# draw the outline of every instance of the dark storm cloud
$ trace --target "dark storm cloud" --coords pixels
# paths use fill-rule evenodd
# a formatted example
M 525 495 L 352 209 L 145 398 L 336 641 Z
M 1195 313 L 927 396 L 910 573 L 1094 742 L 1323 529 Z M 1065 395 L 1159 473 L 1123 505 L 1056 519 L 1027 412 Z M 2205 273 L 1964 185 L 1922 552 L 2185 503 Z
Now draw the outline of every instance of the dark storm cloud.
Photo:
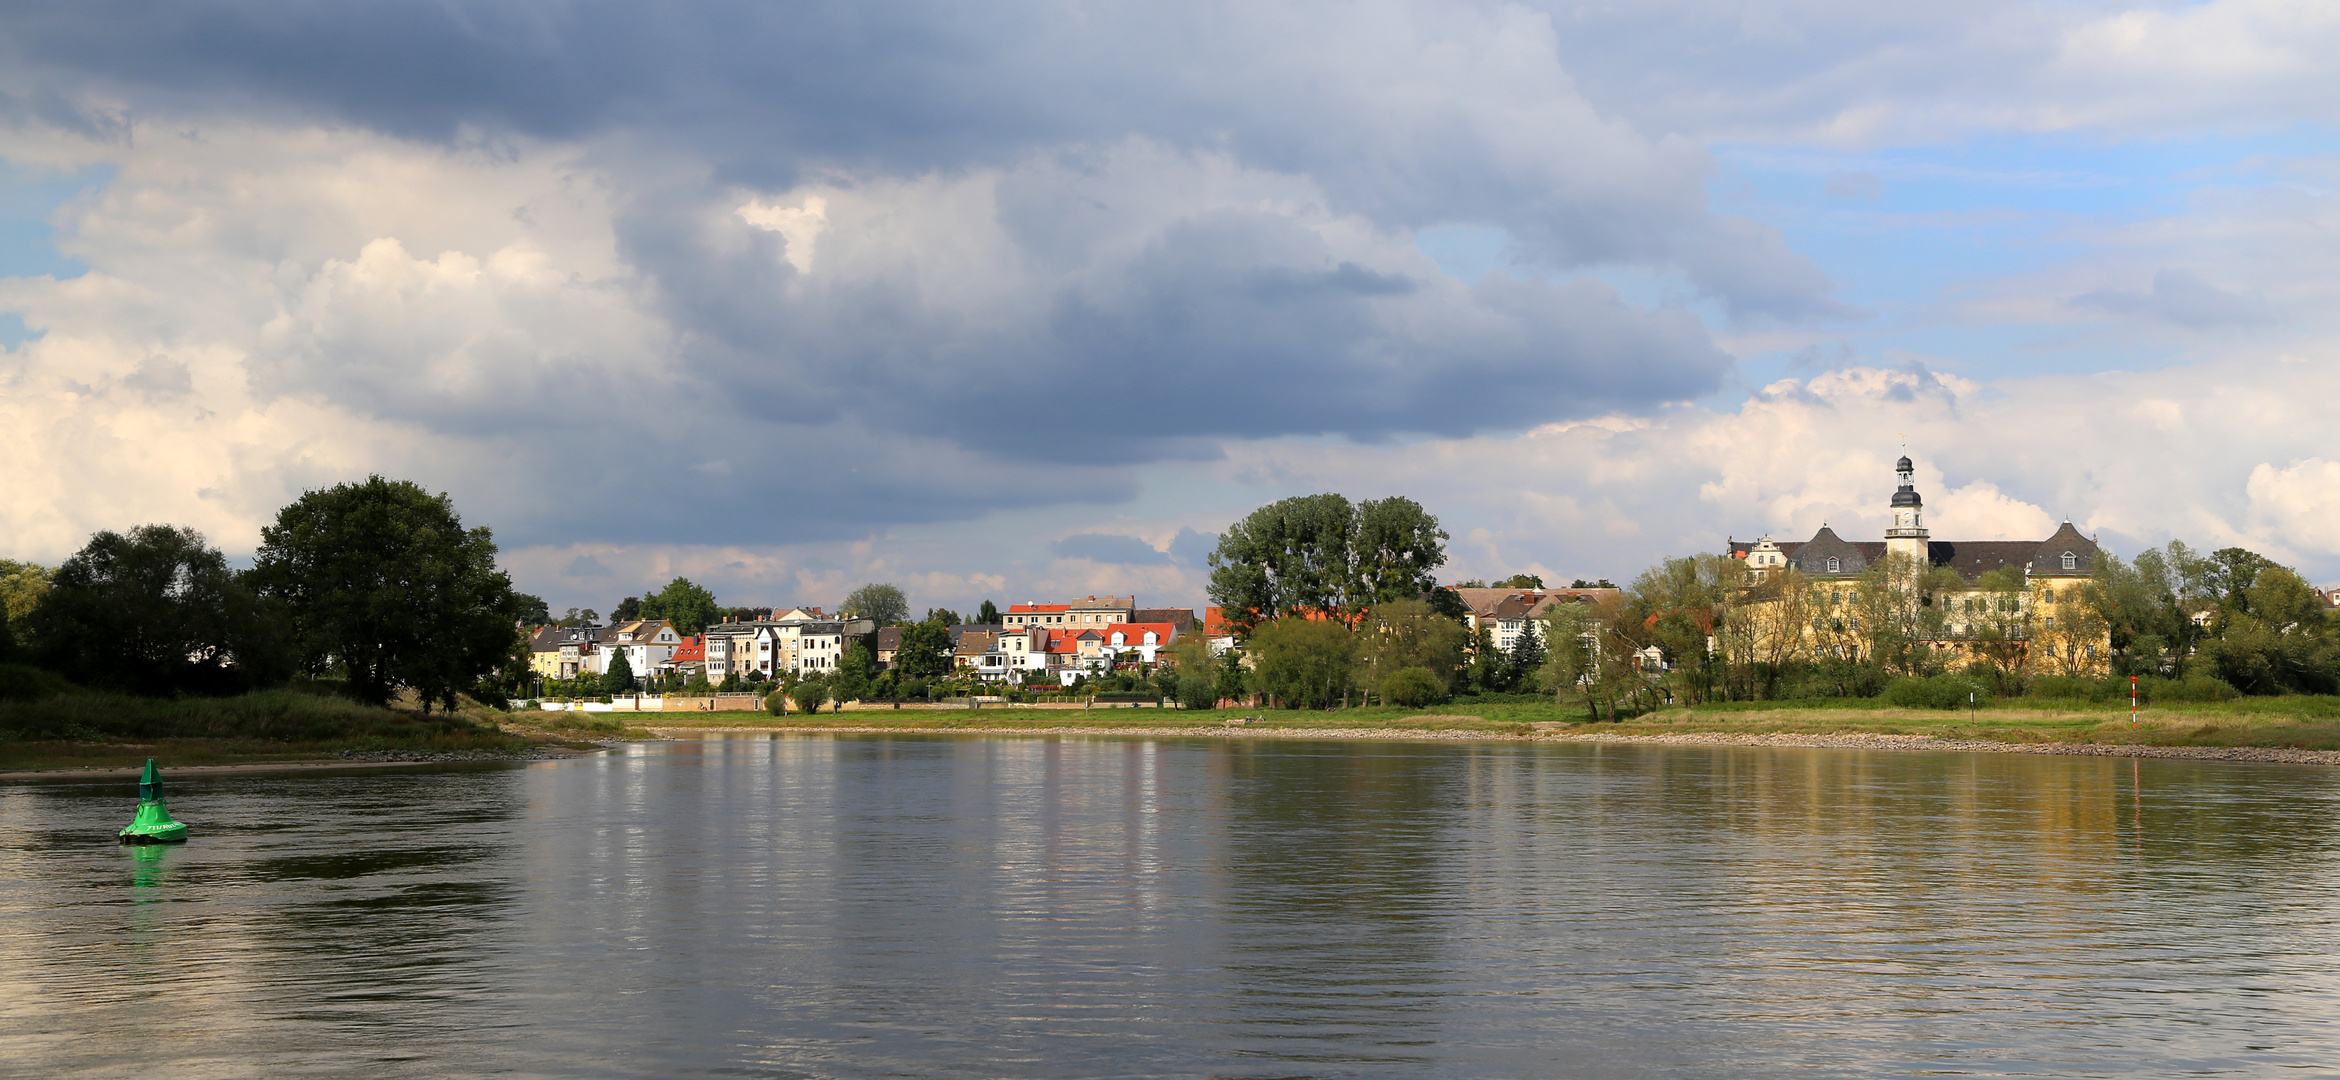
M 135 2 L 104 0 L 0 11 L 0 85 L 19 123 L 48 122 L 135 147 L 140 130 L 196 139 L 203 124 L 357 127 L 480 156 L 572 153 L 608 194 L 620 279 L 429 306 L 364 305 L 382 281 L 271 251 L 250 252 L 280 281 L 317 278 L 244 367 L 261 397 L 313 395 L 440 439 L 438 473 L 497 494 L 516 541 L 690 535 L 709 542 L 802 542 L 1013 507 L 1127 498 L 1132 464 L 1216 456 L 1220 440 L 1332 435 L 1363 441 L 1495 431 L 1694 399 L 1721 387 L 1731 364 L 1694 314 L 1629 305 L 1585 270 L 1619 265 L 1679 272 L 1735 319 L 1766 321 L 1835 313 L 1827 280 L 1767 227 L 1712 211 L 1705 151 L 1603 118 L 1554 59 L 1551 23 L 1516 8 L 1458 4 L 1104 5 Z M 1459 223 L 1504 229 L 1526 278 L 1448 279 L 1409 245 L 1414 230 Z M 742 199 L 794 200 L 830 184 L 835 222 L 817 243 L 741 217 Z M 988 177 L 980 198 L 921 207 L 896 188 L 969 182 Z M 450 271 L 417 296 L 469 296 Z M 385 273 L 440 248 L 377 257 Z M 600 314 L 638 306 L 649 331 Z M 898 202 L 849 212 L 849 196 Z
M 1480 219 L 1508 227 L 1528 255 L 1556 266 L 1656 260 L 1678 267 L 1736 312 L 1777 317 L 1832 312 L 1826 280 L 1767 230 L 1712 214 L 1705 206 L 1703 152 L 1651 142 L 1598 117 L 1538 41 L 1550 26 L 1459 4 L 1357 9 L 1349 5 L 1113 6 L 817 3 L 658 5 L 598 3 L 163 3 L 119 0 L 51 6 L 0 21 L 0 52 L 51 94 L 59 87 L 119 93 L 156 114 L 259 111 L 351 121 L 408 137 L 449 140 L 468 130 L 568 139 L 627 129 L 699 156 L 723 179 L 784 186 L 812 165 L 916 171 L 1009 161 L 1035 147 L 1140 135 L 1184 146 L 1222 146 L 1263 167 L 1310 175 L 1346 207 L 1401 228 Z

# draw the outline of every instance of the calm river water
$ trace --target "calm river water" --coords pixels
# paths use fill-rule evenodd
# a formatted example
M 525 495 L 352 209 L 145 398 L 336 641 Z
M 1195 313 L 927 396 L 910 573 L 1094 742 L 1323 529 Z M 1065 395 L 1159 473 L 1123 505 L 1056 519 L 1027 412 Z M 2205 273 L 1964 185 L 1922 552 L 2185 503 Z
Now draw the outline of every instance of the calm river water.
M 171 805 L 195 835 L 184 848 L 116 848 L 135 790 L 124 781 L 0 783 L 0 1074 L 25 1076 L 1296 1077 L 2243 1075 L 2340 1070 L 2340 771 L 2303 767 L 1911 752 L 1307 741 L 781 736 L 633 746 L 610 757 L 532 764 L 171 779 Z

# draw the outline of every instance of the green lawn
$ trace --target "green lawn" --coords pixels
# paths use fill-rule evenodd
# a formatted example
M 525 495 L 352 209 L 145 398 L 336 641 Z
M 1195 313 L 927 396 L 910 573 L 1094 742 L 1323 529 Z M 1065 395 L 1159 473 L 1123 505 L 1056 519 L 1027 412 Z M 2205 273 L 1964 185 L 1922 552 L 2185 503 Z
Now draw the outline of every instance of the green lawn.
M 0 771 L 137 765 L 150 756 L 177 765 L 326 760 L 348 751 L 396 750 L 509 753 L 527 748 L 530 739 L 498 729 L 499 714 L 484 709 L 451 714 L 373 707 L 326 694 L 293 690 L 273 690 L 225 698 L 152 699 L 100 693 L 74 693 L 37 701 L 0 701 Z

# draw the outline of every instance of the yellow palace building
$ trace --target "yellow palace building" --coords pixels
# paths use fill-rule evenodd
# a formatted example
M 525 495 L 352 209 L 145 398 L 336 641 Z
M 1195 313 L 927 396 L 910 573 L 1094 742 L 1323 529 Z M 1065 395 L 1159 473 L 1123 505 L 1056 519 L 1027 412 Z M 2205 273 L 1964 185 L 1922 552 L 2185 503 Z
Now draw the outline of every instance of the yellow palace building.
M 2040 674 L 2099 675 L 2109 669 L 2109 632 L 2101 616 L 2085 597 L 2100 555 L 2098 545 L 2067 521 L 2045 540 L 1933 540 L 1922 521 L 1922 499 L 1914 486 L 1912 461 L 1904 455 L 1897 464 L 1898 487 L 1890 499 L 1892 524 L 1883 541 L 1846 541 L 1825 525 L 1808 541 L 1730 542 L 1729 557 L 1745 561 L 1749 586 L 1739 644 L 1754 661 L 1858 659 L 1887 638 L 1931 653 L 1954 669 L 1980 661 Z

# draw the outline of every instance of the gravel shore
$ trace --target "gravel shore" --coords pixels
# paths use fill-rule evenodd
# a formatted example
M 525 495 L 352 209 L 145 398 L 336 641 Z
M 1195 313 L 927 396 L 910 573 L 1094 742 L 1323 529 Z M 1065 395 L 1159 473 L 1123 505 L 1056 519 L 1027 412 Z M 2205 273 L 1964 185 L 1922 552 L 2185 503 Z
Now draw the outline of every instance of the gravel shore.
M 1577 732 L 1542 730 L 1530 735 L 1463 730 L 1405 729 L 1271 728 L 1244 726 L 1159 728 L 1132 727 L 984 728 L 816 727 L 650 728 L 668 739 L 711 733 L 864 734 L 929 734 L 1277 739 L 1362 739 L 1396 741 L 1558 742 L 2002 753 L 2340 765 L 2340 751 L 2255 747 L 2163 746 L 2109 744 L 2018 743 L 1891 734 L 1669 733 Z

